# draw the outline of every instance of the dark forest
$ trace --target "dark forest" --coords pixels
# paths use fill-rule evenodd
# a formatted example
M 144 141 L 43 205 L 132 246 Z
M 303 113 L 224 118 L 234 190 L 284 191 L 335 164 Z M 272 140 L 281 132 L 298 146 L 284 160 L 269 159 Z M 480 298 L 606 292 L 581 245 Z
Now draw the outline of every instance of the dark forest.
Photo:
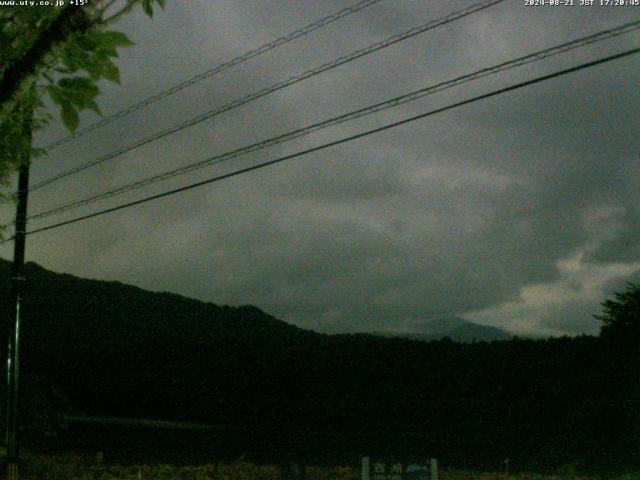
M 232 307 L 210 304 L 167 293 L 154 293 L 120 283 L 87 280 L 50 272 L 32 263 L 27 265 L 27 293 L 24 303 L 22 358 L 23 435 L 34 449 L 70 448 L 71 437 L 85 436 L 84 444 L 107 450 L 122 447 L 124 438 L 135 445 L 135 435 L 112 428 L 74 427 L 68 416 L 91 416 L 164 419 L 207 423 L 211 428 L 196 432 L 152 433 L 140 430 L 141 438 L 146 435 L 224 459 L 243 455 L 259 461 L 357 462 L 362 454 L 425 455 L 438 457 L 444 466 L 497 469 L 507 457 L 514 469 L 552 470 L 568 464 L 585 471 L 609 471 L 638 467 L 640 428 L 640 388 L 638 336 L 638 289 L 604 305 L 602 335 L 543 339 L 514 338 L 506 341 L 456 343 L 448 339 L 429 342 L 387 338 L 363 334 L 323 335 L 284 323 L 252 306 Z M 1 262 L 1 291 L 7 293 L 10 263 Z M 615 322 L 620 315 L 632 320 Z M 625 302 L 625 312 L 615 309 Z

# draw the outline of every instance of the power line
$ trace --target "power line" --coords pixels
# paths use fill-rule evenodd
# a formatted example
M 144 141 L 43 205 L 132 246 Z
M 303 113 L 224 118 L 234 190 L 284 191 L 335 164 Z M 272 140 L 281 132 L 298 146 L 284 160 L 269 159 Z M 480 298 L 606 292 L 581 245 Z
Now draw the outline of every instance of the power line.
M 394 35 L 381 42 L 375 43 L 334 60 L 247 95 L 231 102 L 199 115 L 182 123 L 164 130 L 116 150 L 98 158 L 48 178 L 32 186 L 30 192 L 61 179 L 112 159 L 152 142 L 190 127 L 228 111 L 236 108 L 297 83 L 365 56 L 438 27 L 452 22 L 505 1 L 506 0 L 485 0 L 432 21 L 399 34 Z
M 340 19 L 378 3 L 383 0 L 364 0 L 352 6 L 344 8 L 332 14 L 322 18 L 288 34 L 214 67 L 177 84 L 168 89 L 151 96 L 129 107 L 104 118 L 75 133 L 46 145 L 43 150 L 49 151 L 74 139 L 81 137 L 114 121 L 123 118 L 160 100 L 168 97 L 184 89 L 242 63 L 308 34 Z
M 397 97 L 381 102 L 283 134 L 240 148 L 211 157 L 191 164 L 155 175 L 82 199 L 70 202 L 65 204 L 30 216 L 30 220 L 50 216 L 91 204 L 101 200 L 119 195 L 171 178 L 222 162 L 281 143 L 313 133 L 322 129 L 401 105 L 456 86 L 507 70 L 525 65 L 584 46 L 589 45 L 628 33 L 640 28 L 640 20 L 619 26 L 533 53 L 489 67 Z
M 102 210 L 89 214 L 29 231 L 27 235 L 33 234 L 68 225 L 158 199 L 196 188 L 256 170 L 348 142 L 403 125 L 421 119 L 492 97 L 545 81 L 632 55 L 640 53 L 640 48 L 634 48 L 623 52 L 539 77 L 462 101 L 373 129 L 278 158 L 211 178 L 182 187 Z M 7 239 L 3 243 L 12 239 Z

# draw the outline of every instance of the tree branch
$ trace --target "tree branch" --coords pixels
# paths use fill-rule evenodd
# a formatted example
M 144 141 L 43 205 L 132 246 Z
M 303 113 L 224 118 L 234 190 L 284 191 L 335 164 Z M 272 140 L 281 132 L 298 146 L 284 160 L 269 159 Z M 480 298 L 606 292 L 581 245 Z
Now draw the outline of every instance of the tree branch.
M 52 51 L 54 46 L 67 40 L 75 33 L 85 33 L 94 23 L 83 9 L 69 5 L 57 17 L 40 35 L 23 56 L 6 70 L 0 81 L 0 122 L 5 120 L 15 101 L 28 87 L 28 80 L 36 71 L 38 66 L 42 63 L 46 55 Z
M 127 0 L 127 4 L 118 11 L 109 17 L 105 19 L 100 20 L 100 24 L 104 26 L 112 23 L 116 21 L 121 17 L 130 11 L 140 0 Z

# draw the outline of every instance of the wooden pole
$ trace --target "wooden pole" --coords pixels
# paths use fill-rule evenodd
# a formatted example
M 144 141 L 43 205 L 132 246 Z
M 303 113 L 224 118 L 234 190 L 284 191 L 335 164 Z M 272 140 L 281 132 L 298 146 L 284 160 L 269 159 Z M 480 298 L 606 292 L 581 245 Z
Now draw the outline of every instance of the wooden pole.
M 32 130 L 33 112 L 31 108 L 23 110 L 24 134 L 28 139 L 19 170 L 17 194 L 14 241 L 14 254 L 12 268 L 9 319 L 9 333 L 7 357 L 6 439 L 7 461 L 7 480 L 18 480 L 19 472 L 19 378 L 21 311 L 21 304 L 25 281 L 24 270 L 27 212 L 27 204 L 29 184 L 29 170 Z M 23 113 L 18 110 L 18 114 Z

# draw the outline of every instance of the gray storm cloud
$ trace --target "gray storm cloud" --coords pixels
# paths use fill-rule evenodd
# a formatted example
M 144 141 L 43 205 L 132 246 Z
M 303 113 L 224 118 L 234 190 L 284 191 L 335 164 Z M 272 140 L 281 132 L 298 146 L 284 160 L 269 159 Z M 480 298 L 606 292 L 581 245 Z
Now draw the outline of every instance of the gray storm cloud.
M 590 315 L 618 279 L 625 278 L 640 260 L 638 196 L 640 138 L 637 58 L 631 57 L 472 105 L 280 165 L 149 204 L 30 237 L 27 257 L 51 269 L 94 278 L 114 279 L 154 290 L 167 290 L 217 303 L 254 304 L 297 325 L 331 331 L 390 328 L 437 314 L 453 313 L 526 333 L 594 333 L 598 329 Z M 300 127 L 381 100 L 638 18 L 638 8 L 526 8 L 521 1 L 508 2 L 346 65 L 127 154 L 117 160 L 33 194 L 30 207 L 33 212 Z M 137 44 L 121 54 L 122 86 L 104 84 L 100 104 L 108 114 L 344 6 L 338 1 L 167 2 L 167 10 L 150 21 L 136 13 L 119 25 Z M 34 181 L 106 152 L 358 48 L 474 2 L 424 2 L 388 0 L 196 86 L 55 151 L 34 166 Z M 474 83 L 171 181 L 104 203 L 113 205 L 312 146 L 636 45 L 640 37 L 635 33 Z M 37 137 L 42 143 L 65 134 L 57 122 Z M 97 119 L 87 113 L 85 124 Z

